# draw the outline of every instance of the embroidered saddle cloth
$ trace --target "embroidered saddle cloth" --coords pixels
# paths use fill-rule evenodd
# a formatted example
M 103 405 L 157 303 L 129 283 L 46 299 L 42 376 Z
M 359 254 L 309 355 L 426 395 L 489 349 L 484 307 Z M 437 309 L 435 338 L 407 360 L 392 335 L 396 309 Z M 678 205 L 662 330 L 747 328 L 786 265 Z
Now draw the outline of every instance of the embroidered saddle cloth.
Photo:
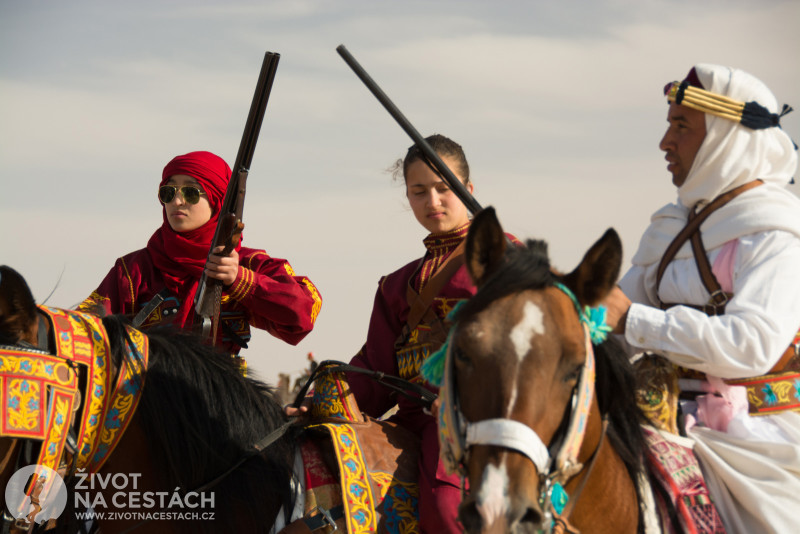
M 312 511 L 315 506 L 323 506 L 323 500 L 333 506 L 341 502 L 348 533 L 367 533 L 376 532 L 405 533 L 418 532 L 418 470 L 419 440 L 407 430 L 393 423 L 365 417 L 360 411 L 343 373 L 323 373 L 316 379 L 311 412 L 313 421 L 305 434 L 318 437 L 308 439 L 320 444 L 319 436 L 327 436 L 331 443 L 333 453 L 328 455 L 338 471 L 341 489 L 340 498 L 330 495 L 331 483 L 329 477 L 309 477 L 309 464 L 306 464 L 306 482 L 312 485 L 311 492 L 306 494 L 306 512 Z M 323 485 L 329 489 L 320 491 Z
M 644 427 L 645 437 L 647 443 L 646 458 L 651 476 L 651 482 L 663 532 L 668 533 L 685 533 L 722 534 L 726 532 L 718 512 L 709 494 L 701 469 L 692 449 L 692 442 L 686 438 L 661 432 L 652 428 Z

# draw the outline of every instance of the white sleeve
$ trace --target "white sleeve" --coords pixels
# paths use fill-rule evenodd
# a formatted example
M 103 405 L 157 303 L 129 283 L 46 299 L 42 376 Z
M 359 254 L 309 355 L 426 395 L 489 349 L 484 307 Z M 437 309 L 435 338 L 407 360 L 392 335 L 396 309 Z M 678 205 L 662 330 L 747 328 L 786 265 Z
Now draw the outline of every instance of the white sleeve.
M 633 265 L 625 274 L 618 283 L 624 294 L 633 302 L 651 305 L 656 305 L 650 298 L 646 289 L 646 270 L 641 266 Z
M 775 365 L 791 342 L 800 325 L 800 239 L 786 232 L 770 231 L 740 238 L 733 276 L 734 296 L 728 303 L 724 315 L 712 317 L 687 306 L 676 306 L 665 311 L 641 304 L 633 304 L 628 313 L 625 336 L 629 344 L 644 350 L 657 351 L 676 364 L 724 378 L 741 378 L 765 374 Z
M 633 265 L 618 282 L 620 288 L 627 297 L 633 302 L 650 302 L 645 288 L 645 270 L 642 266 Z M 632 358 L 643 352 L 643 349 L 628 342 L 627 337 L 623 334 L 613 334 L 616 340 L 627 354 Z

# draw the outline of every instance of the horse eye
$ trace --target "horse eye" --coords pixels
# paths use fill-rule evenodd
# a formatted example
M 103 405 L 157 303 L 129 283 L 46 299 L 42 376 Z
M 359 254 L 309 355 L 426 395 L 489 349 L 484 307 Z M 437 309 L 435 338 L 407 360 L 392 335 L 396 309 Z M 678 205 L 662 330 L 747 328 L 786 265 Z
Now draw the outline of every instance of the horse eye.
M 453 355 L 455 361 L 461 363 L 467 363 L 468 359 L 466 355 L 462 350 L 457 347 L 453 347 L 452 349 Z
M 583 367 L 582 365 L 576 367 L 568 374 L 564 378 L 564 382 L 576 382 L 579 380 L 580 376 Z

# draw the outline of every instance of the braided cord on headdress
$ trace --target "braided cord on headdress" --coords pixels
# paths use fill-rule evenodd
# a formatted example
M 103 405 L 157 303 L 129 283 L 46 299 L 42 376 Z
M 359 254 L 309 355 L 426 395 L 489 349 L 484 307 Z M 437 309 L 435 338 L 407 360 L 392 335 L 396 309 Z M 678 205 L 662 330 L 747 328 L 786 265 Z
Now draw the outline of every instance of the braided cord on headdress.
M 746 103 L 690 85 L 687 81 L 681 82 L 675 81 L 668 85 L 666 92 L 667 100 L 705 113 L 709 113 L 726 119 L 741 123 L 742 125 L 751 129 L 762 129 L 780 126 L 780 118 L 793 110 L 790 106 L 784 105 L 780 114 L 772 113 L 765 107 L 754 101 Z

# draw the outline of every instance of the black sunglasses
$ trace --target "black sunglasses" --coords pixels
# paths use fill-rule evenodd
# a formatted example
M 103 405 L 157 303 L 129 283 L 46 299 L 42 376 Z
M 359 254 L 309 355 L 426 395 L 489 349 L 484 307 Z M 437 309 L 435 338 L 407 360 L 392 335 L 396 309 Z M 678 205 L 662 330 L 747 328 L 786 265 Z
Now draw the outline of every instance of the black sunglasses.
M 180 191 L 183 198 L 186 203 L 193 205 L 197 204 L 199 201 L 201 196 L 206 194 L 199 188 L 191 185 L 178 186 L 172 185 L 164 185 L 159 188 L 158 195 L 159 200 L 164 204 L 167 204 L 173 201 L 178 190 Z

